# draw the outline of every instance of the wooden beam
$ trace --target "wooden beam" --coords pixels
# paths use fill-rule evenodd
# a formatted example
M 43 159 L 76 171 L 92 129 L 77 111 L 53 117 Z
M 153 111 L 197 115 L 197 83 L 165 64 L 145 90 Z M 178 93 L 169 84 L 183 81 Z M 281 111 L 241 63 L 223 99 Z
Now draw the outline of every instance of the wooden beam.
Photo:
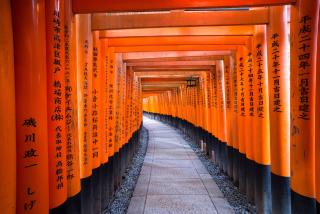
M 187 77 L 173 77 L 169 78 L 167 77 L 163 77 L 159 76 L 161 77 L 144 78 L 146 77 L 142 78 L 141 77 L 141 82 L 142 84 L 146 83 L 163 82 L 175 82 L 186 81 L 187 79 Z
M 168 91 L 166 90 L 157 90 L 159 91 L 153 90 L 155 91 L 142 91 L 144 96 L 151 96 L 159 94 L 165 92 L 163 91 Z
M 218 8 L 225 8 L 248 7 L 268 6 L 277 5 L 292 4 L 296 2 L 296 0 L 231 0 L 170 0 L 152 0 L 148 1 L 144 0 L 85 0 L 72 0 L 72 8 L 74 13 L 89 13 L 106 12 L 110 12 L 143 11 L 154 11 L 165 10 L 188 9 Z
M 150 65 L 152 66 L 136 66 L 131 69 L 134 71 L 153 71 L 157 70 L 161 71 L 166 70 L 195 70 L 193 69 L 200 70 L 207 70 L 212 68 L 212 65 L 163 65 L 159 66 L 155 65 Z
M 132 66 L 139 67 L 146 66 L 144 67 L 157 66 L 193 66 L 202 65 L 200 66 L 207 65 L 215 65 L 215 61 L 208 60 L 206 61 L 167 61 L 149 62 L 138 62 L 126 63 L 127 66 Z
M 150 59 L 152 60 L 156 58 L 172 58 L 179 57 L 177 58 L 184 57 L 198 57 L 215 56 L 219 56 L 230 55 L 232 51 L 163 51 L 161 52 L 130 52 L 124 53 L 123 52 L 122 57 L 124 61 L 133 60 L 145 60 Z
M 141 46 L 154 46 L 177 45 L 245 45 L 250 37 L 251 36 L 170 36 L 166 37 L 141 37 L 119 38 L 112 38 L 108 39 L 108 47 L 118 47 Z
M 115 53 L 119 53 L 140 52 L 159 52 L 178 51 L 224 51 L 224 54 L 220 54 L 223 55 L 230 55 L 231 51 L 232 50 L 236 50 L 238 46 L 234 45 L 165 45 L 161 46 L 135 46 L 119 47 L 115 47 L 114 49 Z
M 203 71 L 187 71 L 183 72 L 167 71 L 163 71 L 159 72 L 160 71 L 156 72 L 135 72 L 136 77 L 143 78 L 157 78 L 161 77 L 165 78 L 173 78 L 184 77 L 195 76 L 199 76 L 205 72 Z
M 149 94 L 151 96 L 157 94 L 164 93 L 162 92 L 170 91 L 170 89 L 157 89 L 159 90 L 155 89 L 153 90 L 148 90 L 146 91 L 142 90 L 143 94 L 145 95 Z
M 143 89 L 147 89 L 157 87 L 179 87 L 181 85 L 187 84 L 187 81 L 182 81 L 178 82 L 166 82 L 150 83 L 143 83 L 142 85 Z
M 131 29 L 108 30 L 100 31 L 99 34 L 99 38 L 118 38 L 139 37 L 149 37 L 172 36 L 206 36 L 213 35 L 211 36 L 232 35 L 245 36 L 249 36 L 253 35 L 253 25 L 242 25 L 240 26 L 208 26 L 194 27 L 180 27 L 158 28 L 153 28 Z
M 251 25 L 268 24 L 269 20 L 269 14 L 268 9 L 263 9 L 261 10 L 230 11 L 199 12 L 178 12 L 160 13 L 144 14 L 122 15 L 96 14 L 92 16 L 92 30 L 103 30 L 126 29 L 149 28 L 172 27 L 213 26 L 243 25 Z
M 224 56 L 212 55 L 214 56 L 209 56 L 203 55 L 205 56 L 189 56 L 171 57 L 156 57 L 155 55 L 155 58 L 129 59 L 123 61 L 127 63 L 127 65 L 128 65 L 132 63 L 153 63 L 158 62 L 160 63 L 173 62 L 177 61 L 178 64 L 180 60 L 181 61 L 186 61 L 184 62 L 190 61 L 194 62 L 194 63 L 198 61 L 208 61 L 223 60 L 224 58 Z
M 172 85 L 164 86 L 166 85 L 160 86 L 161 85 L 152 87 L 146 87 L 142 86 L 142 90 L 145 91 L 149 91 L 158 90 L 156 91 L 161 90 L 168 90 L 172 89 L 177 88 L 181 85 L 179 84 L 175 85 L 170 86 Z
M 133 71 L 136 73 L 143 72 L 155 73 L 160 72 L 172 72 L 177 73 L 191 71 L 189 72 L 202 71 L 209 71 L 209 69 L 178 69 L 180 70 L 176 69 L 166 69 L 162 70 L 158 69 L 156 70 L 137 70 Z
M 167 90 L 161 89 L 163 90 L 159 90 L 147 91 L 143 91 L 142 89 L 143 96 L 152 96 L 157 95 L 166 91 L 170 91 L 168 90 Z
M 174 89 L 174 88 L 172 89 L 166 89 L 158 90 L 146 91 L 142 91 L 144 99 L 146 97 L 157 95 L 163 93 L 167 91 L 170 91 Z

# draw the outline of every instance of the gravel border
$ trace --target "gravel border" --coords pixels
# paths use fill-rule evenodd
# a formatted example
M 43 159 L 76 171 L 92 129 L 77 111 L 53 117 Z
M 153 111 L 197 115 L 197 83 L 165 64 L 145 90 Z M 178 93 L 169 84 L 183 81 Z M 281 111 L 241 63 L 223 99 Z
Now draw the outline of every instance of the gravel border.
M 253 213 L 253 214 L 257 213 L 254 205 L 248 202 L 245 194 L 241 193 L 237 187 L 233 183 L 230 177 L 223 172 L 218 166 L 211 161 L 208 157 L 201 149 L 190 137 L 186 135 L 179 129 L 173 127 L 187 142 L 191 147 L 195 153 L 199 158 L 210 174 L 229 203 L 234 210 L 236 214 L 249 214 Z
M 144 127 L 142 127 L 140 138 L 139 146 L 133 158 L 131 165 L 126 169 L 125 174 L 125 178 L 119 188 L 115 194 L 113 199 L 110 203 L 104 214 L 125 214 L 129 206 L 139 175 L 143 164 L 146 151 L 148 146 L 149 136 L 148 130 Z

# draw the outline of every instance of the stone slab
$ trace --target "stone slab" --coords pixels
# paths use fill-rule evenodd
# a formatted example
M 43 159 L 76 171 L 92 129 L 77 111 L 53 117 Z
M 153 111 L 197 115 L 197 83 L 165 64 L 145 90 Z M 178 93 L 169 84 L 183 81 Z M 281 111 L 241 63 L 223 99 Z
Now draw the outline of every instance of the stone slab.
M 208 195 L 151 195 L 153 196 L 148 196 L 146 201 L 144 214 L 148 214 L 204 214 L 217 214 L 216 210 L 210 199 Z

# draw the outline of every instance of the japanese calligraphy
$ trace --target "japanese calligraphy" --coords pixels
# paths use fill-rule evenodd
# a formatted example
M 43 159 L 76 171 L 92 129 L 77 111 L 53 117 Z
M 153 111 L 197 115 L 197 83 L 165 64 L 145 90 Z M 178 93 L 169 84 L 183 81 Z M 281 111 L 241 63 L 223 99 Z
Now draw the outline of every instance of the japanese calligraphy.
M 244 79 L 244 61 L 243 57 L 240 57 L 239 60 L 239 74 L 240 80 L 239 78 L 240 87 L 239 85 L 240 93 L 240 114 L 241 116 L 245 116 L 246 115 L 245 106 L 245 96 Z
M 248 90 L 249 96 L 249 105 L 250 103 L 249 110 L 249 114 L 250 116 L 254 116 L 254 89 L 253 91 L 254 81 L 253 64 L 252 53 L 249 53 L 248 55 L 247 68 L 248 74 L 247 79 L 248 77 L 249 92 Z
M 238 111 L 238 84 L 237 80 L 238 81 L 236 69 L 233 69 L 232 74 L 232 82 L 233 98 L 233 112 L 237 113 Z M 237 66 L 235 61 L 234 68 L 238 67 Z
M 282 112 L 282 106 L 280 94 L 280 79 L 281 75 L 279 57 L 280 57 L 280 53 L 279 46 L 280 48 L 279 38 L 279 34 L 275 33 L 271 36 L 271 45 L 272 51 L 271 49 L 272 57 L 272 68 L 273 88 L 273 111 L 276 112 Z
M 257 77 L 258 95 L 257 93 L 258 100 L 257 113 L 259 118 L 264 118 L 264 89 L 263 91 L 264 85 L 264 72 L 263 67 L 265 62 L 263 61 L 263 57 L 262 48 L 261 44 L 257 44 L 256 47 L 256 64 L 258 68 L 257 71 Z
M 297 57 L 298 62 L 298 66 L 299 72 L 298 70 L 299 90 L 299 114 L 298 118 L 305 120 L 310 120 L 310 93 L 309 95 L 310 87 L 310 75 L 309 68 L 311 65 L 310 53 L 311 43 L 311 31 L 312 33 L 311 24 L 312 18 L 307 15 L 303 16 L 299 22 L 299 31 L 298 35 L 299 49 L 299 54 Z
M 100 90 L 98 86 L 99 86 L 98 81 L 99 81 L 98 76 L 98 52 L 98 47 L 93 47 L 93 79 L 92 98 L 92 113 L 91 117 L 92 127 L 92 158 L 94 159 L 98 159 L 99 157 L 99 147 L 98 128 L 98 123 L 99 113 L 98 109 L 99 105 L 98 105 L 100 97 Z

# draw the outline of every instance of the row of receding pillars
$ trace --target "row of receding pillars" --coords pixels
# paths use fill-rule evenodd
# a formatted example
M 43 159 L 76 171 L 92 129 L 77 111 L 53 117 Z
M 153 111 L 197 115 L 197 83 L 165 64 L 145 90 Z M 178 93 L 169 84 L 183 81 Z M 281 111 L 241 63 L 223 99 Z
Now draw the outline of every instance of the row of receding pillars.
M 151 96 L 144 99 L 143 104 L 143 109 L 154 117 L 169 121 L 178 126 L 177 123 L 188 123 L 190 129 L 186 131 L 193 136 L 204 132 L 212 136 L 208 139 L 205 133 L 199 137 L 208 144 L 213 139 L 228 147 L 232 155 L 225 159 L 219 159 L 224 156 L 218 150 L 214 151 L 222 167 L 229 175 L 251 202 L 255 202 L 259 213 L 320 213 L 320 138 L 319 134 L 320 120 L 320 106 L 319 43 L 318 29 L 319 1 L 300 1 L 297 5 L 291 7 L 291 24 L 288 26 L 287 11 L 282 7 L 275 7 L 271 9 L 269 26 L 256 26 L 253 38 L 246 46 L 239 46 L 232 56 L 226 56 L 224 60 L 216 61 L 215 69 L 208 72 L 199 73 L 199 83 L 197 87 L 190 87 L 183 85 L 176 89 Z M 193 127 L 197 130 L 192 132 Z
M 0 100 L 1 138 L 0 149 L 1 153 L 0 172 L 0 213 L 49 213 L 94 213 L 100 213 L 107 205 L 133 155 L 142 121 L 142 93 L 140 81 L 132 72 L 126 70 L 121 58 L 99 38 L 97 32 L 91 32 L 91 15 L 73 15 L 71 11 L 71 1 L 44 0 L 20 1 L 5 0 L 0 2 L 0 85 L 1 93 Z M 107 181 L 109 175 L 117 175 L 117 177 Z

